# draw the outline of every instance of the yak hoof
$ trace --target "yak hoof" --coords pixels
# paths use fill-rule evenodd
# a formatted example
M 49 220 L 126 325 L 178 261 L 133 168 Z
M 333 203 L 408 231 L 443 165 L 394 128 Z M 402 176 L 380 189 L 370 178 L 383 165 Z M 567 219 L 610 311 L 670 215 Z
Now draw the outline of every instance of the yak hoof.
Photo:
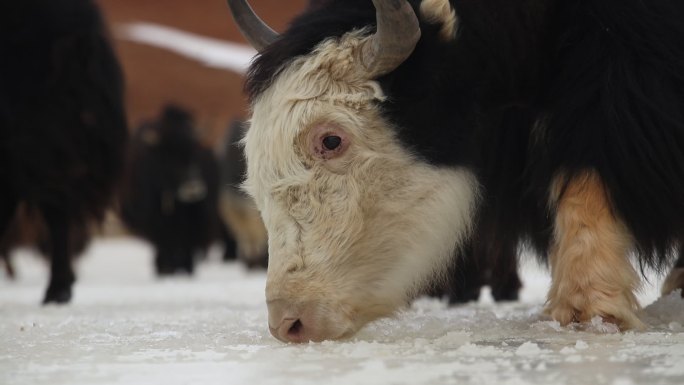
M 62 287 L 58 288 L 50 287 L 47 291 L 43 303 L 44 305 L 49 304 L 66 304 L 70 302 L 72 296 L 71 287 Z

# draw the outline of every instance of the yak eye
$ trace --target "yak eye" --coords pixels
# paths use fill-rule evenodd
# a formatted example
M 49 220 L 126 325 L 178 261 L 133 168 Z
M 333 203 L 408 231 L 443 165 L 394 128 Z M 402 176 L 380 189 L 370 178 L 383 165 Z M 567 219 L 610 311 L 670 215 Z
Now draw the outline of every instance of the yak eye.
M 308 131 L 307 137 L 308 139 L 308 148 L 310 155 L 317 159 L 326 161 L 341 157 L 346 153 L 351 144 L 351 140 L 349 136 L 342 127 L 333 123 L 322 123 L 312 126 Z
M 324 137 L 322 142 L 326 149 L 330 150 L 334 150 L 338 148 L 340 145 L 342 141 L 341 137 L 332 135 L 334 136 L 328 136 Z

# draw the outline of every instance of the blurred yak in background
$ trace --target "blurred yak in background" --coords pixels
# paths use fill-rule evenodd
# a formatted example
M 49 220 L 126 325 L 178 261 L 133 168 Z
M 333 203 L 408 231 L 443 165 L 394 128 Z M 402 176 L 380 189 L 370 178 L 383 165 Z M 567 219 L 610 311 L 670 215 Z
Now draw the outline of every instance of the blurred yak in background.
M 239 121 L 234 121 L 227 133 L 221 152 L 220 164 L 221 174 L 220 210 L 227 232 L 225 239 L 227 257 L 231 253 L 250 268 L 259 267 L 266 268 L 268 263 L 267 246 L 267 233 L 258 211 L 252 199 L 240 188 L 246 174 L 246 165 L 242 146 L 239 142 L 245 134 L 246 124 Z
M 156 252 L 156 272 L 162 276 L 179 272 L 193 273 L 196 258 L 205 254 L 212 241 L 217 237 L 220 224 L 218 214 L 219 177 L 217 163 L 211 150 L 202 145 L 197 137 L 193 117 L 186 111 L 176 106 L 167 106 L 155 120 L 142 124 L 134 134 L 131 142 L 127 177 L 122 198 L 122 219 L 132 232 L 151 242 Z
M 101 220 L 113 197 L 116 183 L 122 171 L 127 129 L 122 103 L 123 95 L 122 75 L 101 16 L 95 2 L 90 0 L 24 0 L 4 2 L 0 6 L 0 123 L 0 180 L 3 184 L 0 190 L 0 234 L 7 250 L 15 241 L 7 234 L 21 205 L 43 226 L 41 248 L 51 259 L 50 281 L 43 302 L 69 302 L 75 277 L 70 260 L 83 246 L 89 237 L 88 226 Z M 72 238 L 75 233 L 81 241 L 75 243 Z

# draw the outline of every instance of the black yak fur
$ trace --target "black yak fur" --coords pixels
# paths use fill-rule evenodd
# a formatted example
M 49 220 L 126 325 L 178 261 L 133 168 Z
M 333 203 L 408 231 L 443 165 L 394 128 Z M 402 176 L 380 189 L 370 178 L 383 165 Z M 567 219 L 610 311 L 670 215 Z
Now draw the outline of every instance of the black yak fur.
M 71 285 L 75 278 L 69 261 L 76 248 L 68 241 L 72 233 L 88 233 L 85 229 L 89 223 L 101 220 L 112 199 L 116 182 L 121 170 L 127 130 L 122 104 L 123 94 L 122 75 L 97 6 L 91 0 L 23 0 L 4 2 L 0 7 L 0 139 L 0 180 L 3 184 L 0 190 L 0 236 L 5 233 L 20 203 L 39 214 L 47 228 L 51 266 L 51 276 L 44 302 L 67 302 L 71 296 Z
M 519 244 L 528 242 L 542 258 L 549 256 L 555 207 L 549 201 L 550 186 L 562 175 L 569 179 L 588 169 L 595 170 L 607 192 L 614 212 L 625 224 L 634 241 L 635 251 L 641 266 L 662 269 L 672 261 L 674 247 L 684 241 L 684 2 L 677 0 L 570 0 L 451 0 L 458 17 L 457 38 L 449 42 L 439 38 L 439 26 L 421 22 L 421 38 L 414 52 L 398 69 L 378 79 L 388 98 L 381 104 L 386 117 L 398 127 L 398 136 L 404 145 L 434 165 L 466 166 L 475 171 L 484 190 L 473 243 L 485 243 L 505 256 L 514 257 Z M 253 101 L 294 57 L 307 54 L 321 41 L 362 27 L 374 28 L 375 10 L 370 0 L 332 0 L 299 16 L 281 38 L 262 52 L 251 67 L 246 89 Z M 420 1 L 410 1 L 417 13 Z
M 193 273 L 196 257 L 205 254 L 211 242 L 216 238 L 218 230 L 218 196 L 219 178 L 217 164 L 212 151 L 202 145 L 196 135 L 194 121 L 189 112 L 174 106 L 167 106 L 157 119 L 143 124 L 136 131 L 131 141 L 128 170 L 122 200 L 122 218 L 132 231 L 153 244 L 156 254 L 156 267 L 158 274 L 163 275 L 179 272 Z

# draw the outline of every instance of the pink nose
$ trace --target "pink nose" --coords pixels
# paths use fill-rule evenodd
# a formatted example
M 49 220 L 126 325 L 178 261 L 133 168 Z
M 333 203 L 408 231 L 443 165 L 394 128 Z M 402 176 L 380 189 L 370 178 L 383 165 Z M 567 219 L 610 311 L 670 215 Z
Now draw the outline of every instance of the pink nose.
M 306 311 L 300 307 L 293 306 L 283 300 L 274 300 L 267 303 L 269 315 L 269 328 L 272 335 L 279 340 L 284 342 L 301 343 L 312 341 L 320 341 L 321 339 L 315 331 L 316 329 L 312 322 L 305 315 Z

